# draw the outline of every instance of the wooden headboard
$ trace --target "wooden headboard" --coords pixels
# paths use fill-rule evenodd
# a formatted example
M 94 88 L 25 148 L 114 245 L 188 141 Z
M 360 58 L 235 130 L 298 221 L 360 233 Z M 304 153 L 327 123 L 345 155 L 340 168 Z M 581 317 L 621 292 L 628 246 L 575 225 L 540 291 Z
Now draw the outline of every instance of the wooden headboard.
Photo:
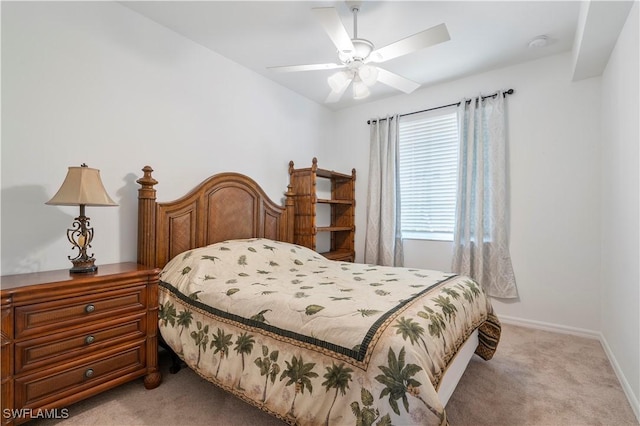
M 293 194 L 290 187 L 285 194 L 286 198 L 284 207 L 273 202 L 256 182 L 247 176 L 237 173 L 225 173 L 217 174 L 205 180 L 184 196 L 174 201 L 157 203 L 155 186 L 158 182 L 152 176 L 153 169 L 146 165 L 142 170 L 145 175 L 136 181 L 141 185 L 138 191 L 138 263 L 161 268 L 175 256 L 184 251 L 231 239 L 262 237 L 285 242 L 293 242 L 294 210 Z

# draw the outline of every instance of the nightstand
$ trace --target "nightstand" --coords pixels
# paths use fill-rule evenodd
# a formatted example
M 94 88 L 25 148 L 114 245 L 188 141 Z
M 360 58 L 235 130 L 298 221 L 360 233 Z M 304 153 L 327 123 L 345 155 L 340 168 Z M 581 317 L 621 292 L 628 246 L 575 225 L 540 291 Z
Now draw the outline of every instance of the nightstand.
M 100 266 L 97 272 L 85 274 L 70 274 L 68 270 L 63 270 L 4 276 L 0 277 L 1 335 L 1 374 L 2 424 L 20 424 L 47 410 L 64 409 L 73 403 L 142 376 L 147 389 L 156 388 L 161 381 L 158 365 L 157 319 L 158 315 L 158 280 L 159 270 L 134 263 L 120 263 Z

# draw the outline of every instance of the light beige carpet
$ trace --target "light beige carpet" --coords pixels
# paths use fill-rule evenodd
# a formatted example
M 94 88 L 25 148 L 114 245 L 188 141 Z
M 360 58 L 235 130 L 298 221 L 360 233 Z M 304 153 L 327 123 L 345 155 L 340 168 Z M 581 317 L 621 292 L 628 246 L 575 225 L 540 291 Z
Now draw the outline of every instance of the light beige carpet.
M 618 426 L 639 425 L 599 342 L 595 340 L 512 326 L 504 325 L 502 338 L 494 359 L 487 362 L 474 357 L 446 407 L 451 425 L 520 425 L 561 426 L 604 425 Z M 169 358 L 165 355 L 160 357 L 163 382 L 160 387 L 149 391 L 145 390 L 140 379 L 68 407 L 70 418 L 60 421 L 42 420 L 31 423 L 38 426 L 58 424 L 62 426 L 91 425 L 158 425 L 283 426 L 282 422 L 223 392 L 185 367 L 176 375 L 168 374 Z

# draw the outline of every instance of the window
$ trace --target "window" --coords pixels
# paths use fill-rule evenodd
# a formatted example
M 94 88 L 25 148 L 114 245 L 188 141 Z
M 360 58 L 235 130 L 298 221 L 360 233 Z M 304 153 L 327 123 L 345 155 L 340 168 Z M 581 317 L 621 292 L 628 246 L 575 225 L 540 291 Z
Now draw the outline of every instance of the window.
M 457 177 L 459 142 L 457 116 L 457 111 L 450 109 L 445 109 L 401 117 L 399 123 L 399 167 L 401 210 L 401 229 L 403 238 L 442 240 L 453 240 L 455 220 Z

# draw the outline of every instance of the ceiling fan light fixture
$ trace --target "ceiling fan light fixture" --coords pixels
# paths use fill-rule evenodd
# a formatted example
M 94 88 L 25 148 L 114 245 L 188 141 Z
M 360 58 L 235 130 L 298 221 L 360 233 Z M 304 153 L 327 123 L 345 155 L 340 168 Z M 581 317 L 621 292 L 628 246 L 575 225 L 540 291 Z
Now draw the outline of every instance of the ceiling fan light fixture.
M 313 7 L 312 11 L 337 50 L 339 63 L 316 64 L 275 67 L 268 67 L 273 70 L 283 72 L 306 71 L 334 69 L 345 69 L 328 77 L 327 81 L 332 90 L 326 99 L 326 103 L 338 102 L 351 84 L 354 99 L 363 99 L 370 95 L 369 88 L 378 82 L 406 93 L 410 93 L 418 88 L 420 84 L 376 66 L 366 65 L 372 62 L 383 62 L 450 40 L 450 36 L 445 24 L 440 24 L 396 41 L 378 49 L 368 40 L 358 37 L 357 24 L 357 15 L 363 0 L 347 0 L 353 15 L 353 38 L 349 35 L 335 7 Z
M 377 81 L 378 75 L 378 71 L 377 67 L 369 65 L 362 65 L 358 70 L 358 76 L 365 85 L 370 87 L 374 85 Z
M 344 90 L 351 80 L 349 73 L 344 71 L 340 71 L 330 76 L 327 80 L 329 85 L 334 92 L 340 92 L 344 91 Z
M 353 99 L 358 100 L 363 99 L 369 96 L 370 95 L 370 91 L 366 84 L 365 84 L 361 81 L 355 81 L 354 79 L 353 86 Z

